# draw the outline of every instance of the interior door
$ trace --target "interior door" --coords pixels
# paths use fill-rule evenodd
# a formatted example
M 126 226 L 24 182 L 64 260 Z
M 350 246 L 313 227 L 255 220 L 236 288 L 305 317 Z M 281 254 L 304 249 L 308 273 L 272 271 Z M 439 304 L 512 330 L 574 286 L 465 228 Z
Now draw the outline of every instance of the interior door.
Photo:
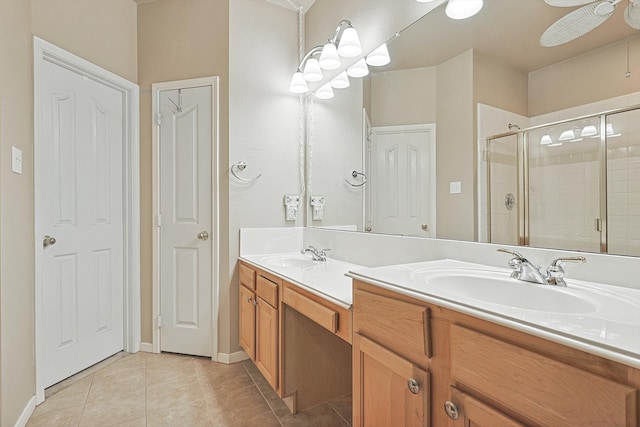
M 122 170 L 123 158 L 123 94 L 117 90 L 44 60 L 41 84 L 42 124 L 36 154 L 39 182 L 39 209 L 35 216 L 46 236 L 38 236 L 37 250 L 42 250 L 42 310 L 39 314 L 41 331 L 38 342 L 44 388 L 49 386 L 123 349 L 123 247 L 124 243 Z
M 212 357 L 212 238 L 212 104 L 212 86 L 203 87 L 161 91 L 159 97 L 160 119 L 160 235 L 160 311 L 161 319 L 160 350 L 164 351 Z
M 435 176 L 431 165 L 435 163 L 429 158 L 434 131 L 430 129 L 420 130 L 398 127 L 373 128 L 372 143 L 372 161 L 370 174 L 372 190 L 372 203 L 371 227 L 373 232 L 397 234 L 413 236 L 432 237 L 435 217 L 431 212 L 435 199 L 435 193 L 432 189 L 431 177 Z

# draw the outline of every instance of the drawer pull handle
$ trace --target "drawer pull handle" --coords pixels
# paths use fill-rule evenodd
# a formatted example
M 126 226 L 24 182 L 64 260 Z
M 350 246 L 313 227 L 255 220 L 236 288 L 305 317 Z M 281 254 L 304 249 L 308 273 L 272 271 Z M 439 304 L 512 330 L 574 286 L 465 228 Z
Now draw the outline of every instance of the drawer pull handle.
M 459 410 L 456 404 L 448 400 L 448 401 L 445 402 L 444 407 L 446 413 L 450 419 L 455 420 L 459 419 Z
M 411 393 L 414 394 L 418 394 L 420 390 L 420 387 L 418 381 L 412 378 L 411 377 L 408 381 L 408 387 Z

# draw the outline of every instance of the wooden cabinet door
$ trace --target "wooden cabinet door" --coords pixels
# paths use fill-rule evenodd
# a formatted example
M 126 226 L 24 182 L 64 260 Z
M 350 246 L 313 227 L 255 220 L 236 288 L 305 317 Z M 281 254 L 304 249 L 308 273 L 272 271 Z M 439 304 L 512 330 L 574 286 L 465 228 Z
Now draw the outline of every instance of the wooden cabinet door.
M 502 413 L 464 393 L 453 387 L 451 389 L 451 402 L 455 405 L 459 414 L 459 418 L 455 420 L 451 419 L 449 423 L 450 427 L 465 427 L 469 426 L 478 427 L 524 427 L 524 425 L 513 420 Z
M 354 359 L 353 373 L 354 377 L 354 426 L 361 427 L 378 427 L 398 426 L 424 427 L 430 425 L 429 399 L 430 381 L 429 374 L 417 366 L 387 349 L 364 337 L 354 333 L 353 355 Z M 417 387 L 410 390 L 409 383 Z
M 240 287 L 239 302 L 239 340 L 241 346 L 252 360 L 255 360 L 256 317 L 255 294 L 254 292 L 241 285 Z
M 256 354 L 255 361 L 256 365 L 270 385 L 274 388 L 274 390 L 278 388 L 278 310 L 261 298 L 257 298 L 256 315 Z

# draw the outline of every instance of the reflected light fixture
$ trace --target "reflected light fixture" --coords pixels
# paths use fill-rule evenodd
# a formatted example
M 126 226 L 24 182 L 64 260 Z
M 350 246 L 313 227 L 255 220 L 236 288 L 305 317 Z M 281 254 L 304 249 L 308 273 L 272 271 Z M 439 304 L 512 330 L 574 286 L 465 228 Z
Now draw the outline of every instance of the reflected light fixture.
M 370 53 L 366 58 L 366 64 L 373 66 L 383 66 L 389 64 L 391 62 L 388 50 L 387 45 L 388 44 L 384 43 Z
M 613 124 L 611 123 L 607 123 L 606 127 L 606 131 L 607 137 L 617 137 L 621 136 L 621 133 L 616 133 L 613 127 Z
M 581 137 L 591 137 L 596 136 L 598 135 L 598 131 L 595 125 L 586 125 L 582 130 L 580 134 Z
M 304 79 L 307 81 L 313 82 L 322 80 L 323 76 L 320 68 L 319 61 L 315 58 L 311 57 L 308 58 L 304 67 L 303 74 Z
M 447 16 L 452 19 L 459 20 L 466 19 L 475 15 L 482 9 L 483 5 L 483 0 L 449 0 L 445 10 Z
M 333 88 L 340 89 L 349 87 L 350 85 L 349 79 L 347 75 L 346 71 L 344 71 L 341 73 L 333 79 L 330 83 Z
M 564 131 L 560 134 L 559 141 L 564 141 L 571 140 L 575 139 L 575 134 L 572 128 L 568 130 Z
M 351 77 L 357 77 L 355 78 L 363 77 L 369 74 L 369 71 L 366 62 L 364 58 L 362 58 L 348 69 L 347 71 L 347 75 Z
M 548 134 L 544 134 L 541 139 L 540 141 L 540 145 L 548 145 L 553 143 L 553 141 L 550 135 Z
M 322 50 L 319 62 L 320 67 L 325 70 L 334 70 L 340 67 L 341 61 L 338 55 L 336 46 L 333 42 L 329 41 L 324 45 Z
M 334 93 L 333 88 L 332 88 L 330 83 L 328 83 L 320 87 L 317 91 L 316 89 L 315 96 L 316 98 L 325 100 L 326 99 L 330 99 L 334 97 Z
M 347 58 L 355 57 L 361 54 L 362 50 L 358 35 L 356 30 L 352 27 L 350 22 L 345 20 L 340 23 L 346 23 L 347 27 L 343 30 L 338 43 L 337 51 L 340 56 Z
M 292 93 L 301 94 L 308 92 L 308 86 L 306 81 L 303 76 L 302 72 L 296 71 L 293 76 L 290 84 L 289 89 Z
M 564 144 L 561 142 L 557 142 L 555 143 L 549 144 L 548 147 L 554 147 L 561 146 Z

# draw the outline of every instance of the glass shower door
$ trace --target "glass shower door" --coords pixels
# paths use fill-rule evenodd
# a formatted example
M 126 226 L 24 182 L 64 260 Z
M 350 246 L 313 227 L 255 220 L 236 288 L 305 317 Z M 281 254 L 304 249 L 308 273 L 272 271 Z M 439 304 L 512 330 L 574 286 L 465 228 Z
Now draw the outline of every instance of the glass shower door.
M 488 204 L 488 218 L 490 242 L 501 244 L 515 245 L 519 244 L 519 234 L 518 223 L 519 213 L 518 190 L 518 134 L 491 139 L 488 143 L 487 152 L 487 165 L 489 181 L 487 187 L 487 193 L 485 199 Z
M 601 217 L 600 183 L 601 169 L 601 148 L 600 119 L 596 117 L 585 120 L 579 120 L 555 126 L 532 130 L 525 134 L 527 148 L 525 162 L 528 166 L 525 178 L 525 188 L 528 188 L 528 199 L 526 241 L 529 246 L 600 252 L 602 222 Z

